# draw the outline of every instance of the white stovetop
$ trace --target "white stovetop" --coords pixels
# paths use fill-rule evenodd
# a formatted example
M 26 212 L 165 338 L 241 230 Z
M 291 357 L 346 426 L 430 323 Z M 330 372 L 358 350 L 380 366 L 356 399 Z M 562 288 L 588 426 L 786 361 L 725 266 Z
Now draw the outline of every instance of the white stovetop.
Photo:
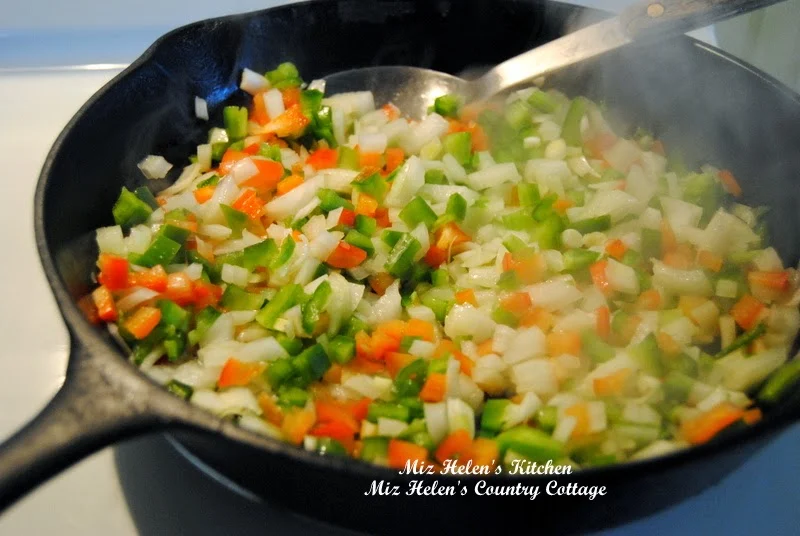
M 5 163 L 0 189 L 0 228 L 6 229 L 0 283 L 0 327 L 4 342 L 0 352 L 0 440 L 7 437 L 37 413 L 62 384 L 67 358 L 67 336 L 43 274 L 35 248 L 32 221 L 32 199 L 38 173 L 52 142 L 80 105 L 119 71 L 115 70 L 24 69 L 25 61 L 10 62 L 17 70 L 3 70 L 3 35 L 0 31 L 0 126 L 3 132 L 0 147 L 0 161 Z M 175 453 L 161 437 L 149 437 L 108 448 L 81 462 L 31 493 L 0 517 L 0 535 L 58 534 L 62 536 L 160 534 L 216 535 L 222 533 L 311 534 L 343 534 L 334 530 L 323 530 L 282 511 L 241 498 L 206 477 Z M 642 521 L 619 528 L 612 534 L 664 533 L 679 527 L 686 533 L 787 533 L 800 524 L 800 511 L 794 505 L 800 466 L 794 447 L 800 440 L 800 428 L 796 427 L 719 486 L 682 505 Z M 127 62 L 147 46 L 155 35 L 140 32 L 121 54 Z

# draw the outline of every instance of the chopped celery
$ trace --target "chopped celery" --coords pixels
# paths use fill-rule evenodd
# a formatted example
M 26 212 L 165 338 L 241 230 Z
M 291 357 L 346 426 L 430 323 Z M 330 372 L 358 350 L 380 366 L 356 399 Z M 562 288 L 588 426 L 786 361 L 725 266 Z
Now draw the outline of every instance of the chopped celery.
M 531 94 L 526 101 L 542 113 L 551 113 L 555 111 L 557 107 L 557 103 L 556 99 L 544 91 L 537 89 L 531 93 Z
M 409 408 L 401 404 L 384 402 L 373 402 L 368 406 L 367 420 L 371 422 L 376 422 L 380 418 L 387 418 L 394 419 L 406 422 L 410 421 L 411 413 Z
M 585 249 L 580 248 L 576 249 L 569 249 L 563 253 L 564 272 L 573 273 L 585 269 L 595 262 L 600 259 L 600 253 Z
M 600 363 L 610 360 L 615 356 L 614 348 L 603 340 L 594 330 L 589 329 L 583 332 L 581 338 L 581 347 L 586 355 L 595 362 Z
M 512 128 L 516 130 L 520 130 L 531 125 L 533 109 L 525 100 L 515 100 L 508 105 L 505 110 L 505 119 Z
M 274 161 L 280 163 L 282 162 L 281 150 L 280 146 L 263 142 L 262 142 L 259 147 L 258 155 L 263 157 Z
M 794 359 L 778 368 L 768 379 L 758 393 L 757 397 L 758 401 L 764 404 L 772 405 L 777 403 L 793 392 L 796 392 L 796 388 L 800 379 L 800 359 Z
M 192 387 L 176 380 L 172 380 L 166 384 L 166 388 L 168 391 L 186 400 L 190 399 L 194 391 Z
M 661 353 L 655 336 L 651 332 L 637 345 L 629 349 L 629 353 L 647 373 L 656 376 L 663 376 L 664 370 Z
M 517 186 L 517 193 L 520 205 L 521 206 L 527 208 L 534 208 L 539 202 L 541 198 L 537 184 L 520 182 Z
M 641 256 L 648 261 L 654 258 L 661 258 L 661 251 L 662 247 L 661 242 L 662 237 L 660 232 L 652 229 L 643 228 L 641 232 Z
M 359 153 L 354 149 L 347 146 L 341 146 L 339 149 L 339 153 L 337 166 L 344 169 L 359 170 L 360 166 Z

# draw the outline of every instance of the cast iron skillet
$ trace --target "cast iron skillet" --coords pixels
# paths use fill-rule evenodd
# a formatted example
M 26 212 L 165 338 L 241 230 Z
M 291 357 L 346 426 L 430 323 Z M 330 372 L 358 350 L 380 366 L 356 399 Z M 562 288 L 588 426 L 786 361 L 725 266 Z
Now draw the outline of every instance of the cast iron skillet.
M 605 527 L 646 515 L 698 493 L 738 467 L 759 448 L 800 416 L 800 394 L 769 412 L 761 423 L 703 446 L 653 460 L 582 471 L 568 477 L 516 477 L 526 485 L 539 485 L 542 495 L 533 502 L 526 497 L 477 497 L 470 477 L 437 478 L 440 484 L 466 484 L 470 490 L 463 497 L 365 496 L 374 481 L 400 486 L 401 495 L 415 477 L 345 459 L 318 456 L 244 431 L 168 394 L 132 367 L 104 329 L 89 325 L 76 306 L 76 299 L 87 291 L 94 258 L 93 229 L 111 223 L 110 209 L 122 185 L 132 188 L 145 182 L 134 164 L 146 153 L 164 154 L 171 162 L 182 162 L 204 138 L 209 125 L 193 117 L 193 97 L 202 95 L 218 115 L 223 103 L 242 101 L 236 87 L 243 66 L 263 71 L 282 61 L 293 60 L 307 79 L 354 67 L 385 64 L 417 65 L 455 74 L 475 65 L 492 64 L 564 33 L 580 17 L 599 13 L 553 2 L 427 0 L 370 1 L 335 0 L 311 2 L 193 24 L 168 34 L 97 94 L 78 113 L 57 140 L 43 168 L 35 197 L 36 240 L 44 269 L 70 333 L 71 352 L 65 385 L 39 416 L 0 448 L 0 506 L 5 507 L 47 478 L 99 448 L 129 436 L 168 429 L 192 454 L 253 493 L 319 519 L 375 533 L 498 531 L 522 524 L 535 532 L 579 532 Z M 707 161 L 728 167 L 742 180 L 748 203 L 767 204 L 774 243 L 789 266 L 800 260 L 800 192 L 795 181 L 800 164 L 800 99 L 771 78 L 703 44 L 684 37 L 665 44 L 618 51 L 557 76 L 550 82 L 572 94 L 582 93 L 606 102 L 618 125 L 648 127 L 672 149 L 680 149 L 689 164 Z M 607 487 L 607 496 L 595 498 L 545 496 L 545 486 L 552 480 Z M 491 483 L 512 483 L 507 475 Z

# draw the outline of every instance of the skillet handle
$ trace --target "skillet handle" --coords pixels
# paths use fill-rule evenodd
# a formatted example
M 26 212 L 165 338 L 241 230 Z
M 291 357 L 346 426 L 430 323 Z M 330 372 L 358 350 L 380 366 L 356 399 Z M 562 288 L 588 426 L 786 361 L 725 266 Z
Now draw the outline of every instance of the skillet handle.
M 156 430 L 167 424 L 167 420 L 157 417 L 147 400 L 155 387 L 142 377 L 120 369 L 128 365 L 117 358 L 96 359 L 85 348 L 72 346 L 65 383 L 44 409 L 30 422 L 0 446 L 0 511 L 4 510 L 36 486 L 85 457 L 117 440 L 137 434 Z
M 619 15 L 620 22 L 627 35 L 632 38 L 642 38 L 657 37 L 663 34 L 681 34 L 741 14 L 772 5 L 784 0 L 648 0 L 643 2 L 639 2 L 623 10 Z

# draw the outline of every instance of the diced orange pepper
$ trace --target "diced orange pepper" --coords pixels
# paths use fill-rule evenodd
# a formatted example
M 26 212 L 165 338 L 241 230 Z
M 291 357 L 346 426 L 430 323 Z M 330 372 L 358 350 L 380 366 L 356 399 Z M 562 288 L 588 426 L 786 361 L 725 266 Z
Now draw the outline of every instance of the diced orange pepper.
M 752 271 L 748 273 L 748 281 L 751 287 L 758 287 L 780 291 L 786 291 L 790 289 L 791 285 L 788 272 L 786 271 Z
M 760 408 L 753 408 L 745 411 L 742 416 L 742 419 L 746 424 L 751 425 L 761 420 L 763 416 L 762 412 Z
M 564 198 L 559 198 L 553 203 L 552 208 L 557 212 L 562 215 L 566 213 L 566 210 L 574 206 L 574 202 L 572 200 Z
M 127 259 L 116 255 L 105 253 L 99 255 L 98 263 L 100 271 L 97 278 L 99 283 L 112 291 L 123 289 L 129 287 L 129 263 Z
M 617 260 L 621 260 L 625 254 L 627 250 L 627 246 L 619 239 L 614 239 L 607 244 L 605 248 L 605 252 L 610 256 Z
M 663 258 L 663 262 L 669 266 L 684 270 L 694 268 L 695 255 L 690 245 L 684 244 L 680 244 L 664 253 Z
M 161 311 L 158 307 L 142 306 L 136 310 L 136 312 L 124 322 L 125 329 L 135 337 L 140 340 L 146 338 L 158 324 L 161 318 Z
M 600 396 L 612 396 L 621 395 L 631 374 L 630 368 L 622 368 L 606 376 L 598 377 L 594 378 L 592 384 L 595 395 Z
M 207 306 L 216 305 L 220 300 L 223 292 L 220 286 L 199 280 L 192 286 L 192 299 L 197 311 Z
M 394 278 L 389 274 L 385 272 L 381 272 L 372 276 L 368 279 L 371 288 L 379 295 L 383 295 L 388 287 L 394 282 Z
M 610 309 L 606 306 L 602 306 L 595 309 L 596 317 L 596 331 L 599 337 L 605 340 L 607 340 L 610 334 Z
M 258 169 L 257 174 L 243 181 L 239 186 L 243 188 L 255 188 L 258 192 L 263 193 L 271 191 L 281 180 L 284 175 L 284 169 L 281 163 L 270 160 L 257 158 L 253 158 L 252 161 Z
M 553 327 L 555 320 L 552 313 L 541 307 L 534 307 L 523 314 L 520 320 L 520 326 L 527 327 L 537 326 L 544 332 L 548 331 Z
M 96 324 L 100 322 L 98 311 L 91 294 L 87 294 L 78 300 L 77 305 L 89 322 L 93 324 Z
M 342 423 L 353 435 L 359 431 L 360 426 L 353 415 L 351 409 L 348 405 L 334 401 L 321 401 L 317 400 L 315 404 L 317 423 L 337 422 Z
M 376 211 L 378 208 L 378 203 L 376 199 L 366 194 L 360 193 L 358 199 L 355 210 L 356 214 L 359 214 L 372 217 L 376 215 Z
M 301 91 L 299 87 L 289 87 L 281 90 L 282 98 L 285 110 L 292 107 L 292 106 L 299 105 L 300 99 Z
M 388 209 L 384 208 L 378 208 L 375 212 L 374 216 L 373 216 L 376 220 L 378 226 L 382 228 L 390 227 L 391 223 L 388 216 Z
M 657 154 L 664 156 L 666 154 L 664 145 L 662 141 L 660 140 L 655 140 L 652 145 L 651 147 L 651 151 Z
M 482 357 L 483 356 L 494 353 L 493 344 L 493 339 L 489 339 L 477 345 L 477 354 Z
M 463 304 L 467 303 L 472 305 L 476 307 L 478 306 L 477 300 L 473 289 L 464 289 L 455 293 L 455 298 L 456 304 Z
M 272 118 L 270 122 L 263 126 L 263 132 L 268 134 L 272 133 L 282 138 L 293 137 L 299 136 L 303 133 L 310 122 L 308 118 L 304 115 L 299 104 L 295 104 L 287 109 L 280 115 L 276 118 Z
M 462 252 L 460 246 L 471 241 L 471 237 L 463 231 L 455 223 L 451 222 L 436 230 L 435 237 L 435 244 L 439 249 L 450 252 L 450 254 Z
M 742 188 L 731 171 L 723 169 L 718 172 L 718 176 L 722 183 L 726 191 L 735 197 L 741 197 L 743 193 Z
M 328 257 L 326 263 L 335 268 L 346 269 L 355 267 L 362 263 L 367 257 L 367 253 L 363 250 L 344 241 L 340 241 L 338 245 Z
M 291 175 L 280 181 L 277 185 L 277 195 L 283 195 L 287 193 L 297 187 L 303 184 L 303 177 L 296 175 Z
M 582 402 L 573 405 L 569 407 L 564 411 L 565 415 L 573 417 L 576 419 L 576 424 L 571 433 L 571 437 L 581 437 L 590 434 L 590 420 L 588 406 L 587 404 Z
M 674 233 L 666 218 L 662 218 L 660 226 L 662 239 L 661 244 L 662 248 L 662 257 L 666 255 L 669 252 L 675 250 L 678 244 Z
M 608 261 L 604 260 L 596 262 L 589 267 L 590 273 L 594 286 L 605 295 L 609 295 L 611 292 L 610 284 L 607 277 L 606 272 Z
M 248 215 L 252 220 L 258 220 L 263 213 L 264 201 L 259 198 L 255 190 L 249 189 L 245 189 L 231 206 L 233 208 Z
M 519 317 L 528 311 L 533 305 L 530 296 L 527 292 L 515 292 L 500 299 L 499 304 L 501 308 Z
M 139 272 L 131 272 L 128 276 L 128 281 L 131 286 L 141 286 L 157 292 L 164 292 L 167 288 L 167 274 L 162 265 L 157 265 L 147 270 Z
M 385 114 L 388 120 L 392 121 L 400 117 L 400 112 L 398 108 L 394 105 L 390 103 L 386 103 L 381 109 Z
M 434 456 L 437 461 L 443 462 L 450 459 L 457 458 L 469 448 L 472 443 L 469 433 L 462 428 L 451 433 L 441 441 L 435 452 Z
M 390 320 L 380 324 L 375 329 L 376 333 L 382 333 L 398 341 L 399 341 L 406 335 L 407 323 L 401 320 L 396 319 L 394 320 Z
M 636 303 L 638 308 L 642 310 L 654 311 L 659 309 L 661 306 L 661 294 L 655 289 L 648 289 L 640 294 Z
M 223 388 L 238 386 L 246 386 L 264 371 L 264 365 L 260 363 L 252 363 L 239 361 L 238 359 L 231 357 L 226 362 L 221 372 L 217 383 L 218 387 Z
M 403 150 L 399 148 L 387 148 L 385 155 L 385 159 L 386 163 L 384 168 L 387 173 L 390 173 L 399 167 L 403 163 L 405 156 L 405 154 Z
M 746 294 L 731 308 L 730 313 L 735 321 L 742 329 L 749 330 L 755 327 L 761 315 L 765 308 L 764 304 L 750 294 Z
M 699 250 L 697 256 L 697 260 L 699 265 L 704 268 L 714 272 L 718 272 L 722 269 L 724 260 L 723 257 L 707 250 Z
M 439 373 L 429 374 L 420 392 L 419 397 L 423 402 L 432 403 L 440 402 L 444 399 L 446 392 L 446 375 Z
M 412 462 L 417 461 L 427 463 L 428 455 L 428 451 L 424 448 L 413 443 L 392 438 L 389 442 L 387 456 L 387 461 L 390 468 L 399 469 L 403 469 L 407 462 Z
M 320 148 L 310 154 L 306 161 L 306 163 L 310 165 L 317 170 L 327 169 L 336 167 L 338 160 L 338 152 L 336 149 L 326 148 Z
M 601 159 L 604 151 L 610 148 L 617 143 L 618 137 L 610 132 L 602 132 L 594 137 L 584 141 L 584 148 L 590 156 L 597 159 Z
M 546 337 L 546 344 L 548 355 L 555 357 L 564 354 L 568 354 L 576 356 L 580 355 L 581 347 L 581 337 L 579 333 L 574 331 L 563 331 L 559 332 L 551 332 Z
M 662 331 L 661 331 L 656 334 L 657 345 L 662 352 L 668 356 L 676 356 L 681 353 L 682 350 L 679 344 L 668 334 Z
M 249 154 L 244 152 L 231 149 L 227 149 L 223 155 L 217 170 L 223 175 L 226 175 L 230 172 L 237 162 L 246 158 L 251 158 Z
M 92 297 L 99 319 L 108 322 L 112 322 L 117 320 L 118 316 L 117 310 L 110 290 L 106 286 L 101 285 L 92 292 Z
M 353 227 L 355 222 L 356 215 L 354 211 L 346 208 L 343 208 L 338 221 L 338 224 Z
M 271 395 L 262 392 L 259 396 L 257 400 L 266 421 L 278 426 L 280 426 L 283 419 L 283 413 L 279 406 L 273 399 Z
M 330 384 L 337 384 L 341 382 L 343 367 L 337 363 L 333 363 L 329 369 L 324 373 L 323 378 L 323 382 Z
M 258 92 L 253 97 L 253 108 L 250 115 L 251 119 L 260 125 L 266 125 L 269 121 L 269 116 L 264 99 L 264 94 L 267 92 Z
M 404 336 L 413 337 L 418 337 L 427 342 L 433 342 L 435 337 L 435 329 L 433 324 L 424 320 L 413 318 L 407 322 L 405 329 Z
M 474 466 L 494 468 L 500 459 L 498 443 L 491 439 L 478 437 L 472 443 L 462 454 L 459 459 L 463 462 L 472 461 Z
M 393 352 L 395 351 L 387 353 L 385 358 L 387 370 L 393 379 L 404 367 L 418 359 L 409 354 L 400 352 Z
M 383 154 L 376 152 L 363 152 L 359 151 L 359 166 L 362 168 L 382 168 L 384 164 L 383 159 Z
M 215 186 L 207 186 L 195 189 L 193 193 L 195 199 L 199 204 L 203 204 L 213 197 L 214 192 L 216 188 Z
M 176 272 L 167 275 L 167 284 L 165 292 L 165 297 L 175 302 L 179 305 L 183 306 L 193 302 L 194 298 L 193 288 L 194 286 L 193 281 L 184 272 Z
M 301 444 L 308 433 L 314 424 L 315 420 L 314 412 L 300 409 L 293 409 L 286 413 L 283 420 L 281 428 L 285 438 L 291 443 L 297 445 Z
M 371 343 L 373 350 L 373 360 L 384 360 L 387 356 L 390 353 L 399 351 L 400 345 L 400 339 L 391 336 L 384 332 L 376 331 L 372 336 Z
M 707 442 L 724 429 L 742 418 L 744 411 L 736 406 L 727 402 L 722 402 L 708 411 L 694 418 L 683 422 L 681 426 L 681 435 L 691 444 L 701 444 Z

